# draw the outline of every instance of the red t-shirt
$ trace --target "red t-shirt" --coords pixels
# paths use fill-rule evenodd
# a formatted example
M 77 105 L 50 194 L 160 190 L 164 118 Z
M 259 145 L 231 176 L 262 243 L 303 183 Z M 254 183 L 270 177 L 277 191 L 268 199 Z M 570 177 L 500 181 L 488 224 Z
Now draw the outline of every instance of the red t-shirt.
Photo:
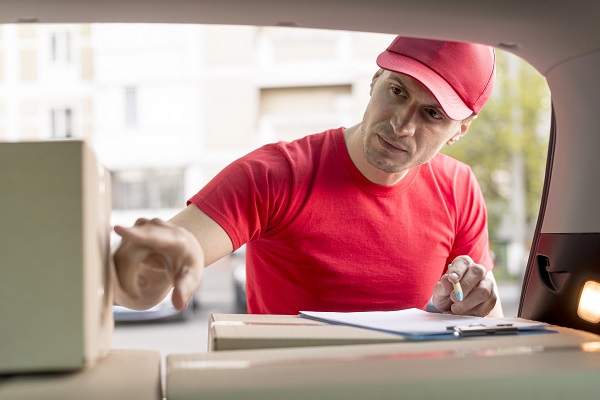
M 296 314 L 300 311 L 364 311 L 424 308 L 431 297 L 433 288 L 449 264 L 457 255 L 468 255 L 489 269 L 493 267 L 488 240 L 485 204 L 477 182 L 469 167 L 440 153 L 430 162 L 414 168 L 395 186 L 383 186 L 369 182 L 350 160 L 341 128 L 305 137 L 290 143 L 282 142 L 261 147 L 229 165 L 195 196 L 189 200 L 224 228 L 236 249 L 247 242 L 247 283 L 248 309 L 250 313 Z

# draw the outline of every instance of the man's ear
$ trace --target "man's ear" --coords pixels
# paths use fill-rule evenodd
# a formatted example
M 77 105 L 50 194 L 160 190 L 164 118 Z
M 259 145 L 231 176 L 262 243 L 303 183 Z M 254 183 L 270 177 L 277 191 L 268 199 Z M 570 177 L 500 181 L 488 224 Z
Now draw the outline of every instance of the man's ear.
M 462 121 L 461 122 L 457 129 L 455 134 L 446 142 L 447 145 L 451 145 L 457 141 L 466 134 L 471 123 L 471 122 L 477 118 L 477 115 L 474 114 L 467 118 Z
M 382 74 L 385 71 L 382 69 L 380 69 L 373 75 L 372 80 L 370 86 L 370 90 L 369 95 L 371 96 L 373 91 L 374 85 L 377 80 Z

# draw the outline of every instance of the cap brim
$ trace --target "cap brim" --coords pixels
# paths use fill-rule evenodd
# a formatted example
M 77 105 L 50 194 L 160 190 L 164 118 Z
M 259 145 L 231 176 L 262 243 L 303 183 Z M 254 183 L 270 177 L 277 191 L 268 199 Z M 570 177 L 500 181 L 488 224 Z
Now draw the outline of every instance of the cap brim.
M 454 120 L 462 120 L 472 115 L 473 112 L 463 101 L 449 84 L 435 72 L 423 64 L 411 58 L 392 52 L 386 50 L 377 57 L 377 64 L 383 69 L 407 75 L 417 80 L 427 87 L 434 96 L 447 116 Z

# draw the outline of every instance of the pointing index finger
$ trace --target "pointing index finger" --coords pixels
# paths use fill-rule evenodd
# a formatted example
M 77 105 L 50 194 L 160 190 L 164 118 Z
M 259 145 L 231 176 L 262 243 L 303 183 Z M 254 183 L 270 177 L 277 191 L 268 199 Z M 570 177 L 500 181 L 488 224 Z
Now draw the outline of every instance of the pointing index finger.
M 180 249 L 182 245 L 179 235 L 176 230 L 168 231 L 164 231 L 169 227 L 149 224 L 139 225 L 128 228 L 116 225 L 113 230 L 123 238 L 143 247 L 151 248 L 155 250 L 173 250 Z

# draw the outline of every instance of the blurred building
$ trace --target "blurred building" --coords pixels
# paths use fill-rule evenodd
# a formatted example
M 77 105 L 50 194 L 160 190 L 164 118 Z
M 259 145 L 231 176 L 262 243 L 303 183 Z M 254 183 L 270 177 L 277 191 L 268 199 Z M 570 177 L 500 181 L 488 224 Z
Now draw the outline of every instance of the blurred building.
M 113 173 L 113 222 L 129 224 L 140 216 L 169 217 L 186 205 L 185 201 L 230 161 L 267 142 L 292 139 L 342 125 L 349 126 L 359 121 L 367 101 L 370 79 L 376 69 L 375 56 L 392 41 L 390 35 L 281 28 L 185 25 L 109 24 L 74 25 L 21 24 L 0 26 L 0 140 L 9 141 L 84 138 L 92 143 L 102 163 Z
M 22 24 L 0 26 L 0 141 L 84 138 L 91 142 L 102 163 L 113 173 L 113 222 L 128 224 L 140 216 L 168 218 L 185 206 L 185 201 L 230 161 L 267 142 L 289 140 L 326 129 L 359 122 L 369 97 L 369 83 L 376 68 L 375 57 L 393 39 L 390 35 L 282 28 L 220 26 L 123 24 L 63 25 Z
M 0 139 L 9 141 L 80 137 L 91 138 L 93 131 L 93 95 L 94 79 L 93 50 L 91 46 L 91 27 L 87 25 L 22 25 L 0 25 Z

